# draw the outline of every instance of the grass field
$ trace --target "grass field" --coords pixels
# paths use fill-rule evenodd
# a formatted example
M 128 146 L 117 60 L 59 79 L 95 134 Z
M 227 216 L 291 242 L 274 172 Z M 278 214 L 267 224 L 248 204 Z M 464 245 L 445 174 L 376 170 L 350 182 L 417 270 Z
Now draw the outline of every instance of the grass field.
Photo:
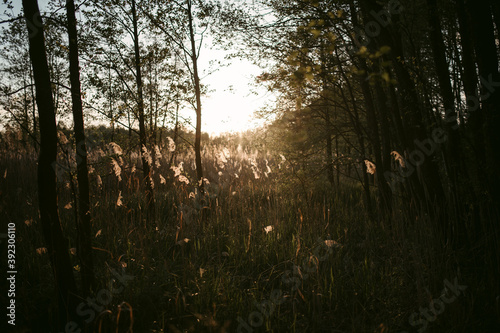
M 144 215 L 145 199 L 140 183 L 140 161 L 137 149 L 103 143 L 90 148 L 94 261 L 99 284 L 92 299 L 83 300 L 78 311 L 84 320 L 97 318 L 91 329 L 103 332 L 178 332 L 421 332 L 461 332 L 474 327 L 480 332 L 489 332 L 469 310 L 476 300 L 474 288 L 465 282 L 472 272 L 461 272 L 456 258 L 467 256 L 440 244 L 429 219 L 412 220 L 404 210 L 395 209 L 391 218 L 380 216 L 370 220 L 366 215 L 360 187 L 347 179 L 334 191 L 320 178 L 298 180 L 290 163 L 278 153 L 229 143 L 225 146 L 214 142 L 204 147 L 205 195 L 201 195 L 194 183 L 193 150 L 179 146 L 171 169 L 169 164 L 172 152 L 167 143 L 151 154 L 154 167 L 155 199 L 155 219 L 149 219 Z M 35 331 L 50 332 L 49 322 L 54 310 L 54 292 L 53 275 L 38 220 L 36 177 L 36 153 L 30 149 L 17 146 L 2 152 L 0 160 L 0 191 L 4 221 L 16 223 L 18 274 L 17 295 L 18 327 L 28 327 Z M 69 164 L 62 152 L 58 177 L 60 213 L 64 231 L 68 238 L 77 282 L 79 278 L 79 267 L 74 247 L 76 242 L 74 180 L 62 167 Z M 62 145 L 64 149 L 72 157 L 71 147 Z

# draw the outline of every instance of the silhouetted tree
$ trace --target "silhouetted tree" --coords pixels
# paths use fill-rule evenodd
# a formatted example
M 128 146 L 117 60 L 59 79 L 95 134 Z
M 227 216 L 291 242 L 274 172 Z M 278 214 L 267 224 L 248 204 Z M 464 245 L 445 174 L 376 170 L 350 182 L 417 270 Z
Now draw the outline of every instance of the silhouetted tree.
M 57 152 L 57 132 L 50 77 L 47 62 L 45 47 L 43 24 L 38 5 L 37 0 L 23 0 L 24 15 L 27 23 L 27 32 L 29 36 L 30 58 L 32 63 L 36 90 L 36 99 L 38 110 L 40 126 L 40 151 L 38 165 L 38 191 L 40 218 L 42 228 L 53 270 L 55 280 L 58 303 L 58 329 L 65 330 L 65 325 L 68 320 L 74 318 L 76 307 L 76 287 L 71 264 L 69 258 L 68 243 L 63 233 L 59 218 L 57 201 L 56 178 L 55 172 Z

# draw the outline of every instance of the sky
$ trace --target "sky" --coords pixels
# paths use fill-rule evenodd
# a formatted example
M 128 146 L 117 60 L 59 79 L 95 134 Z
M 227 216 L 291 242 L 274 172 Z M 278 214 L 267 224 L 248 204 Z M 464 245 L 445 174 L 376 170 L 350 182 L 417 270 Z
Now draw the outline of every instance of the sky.
M 262 123 L 262 121 L 254 118 L 253 113 L 265 105 L 265 104 L 271 97 L 265 88 L 256 88 L 254 85 L 253 90 L 258 94 L 253 94 L 250 84 L 254 82 L 254 76 L 261 74 L 261 69 L 245 60 L 232 59 L 227 67 L 223 67 L 216 72 L 211 74 L 202 80 L 202 83 L 208 85 L 211 91 L 208 96 L 202 98 L 202 130 L 212 135 L 216 135 L 226 132 L 239 132 L 254 128 Z M 216 50 L 204 50 L 200 55 L 200 69 L 208 68 L 208 60 L 222 59 L 224 52 Z
M 211 92 L 206 96 L 202 96 L 202 131 L 214 136 L 224 133 L 245 131 L 256 127 L 262 124 L 262 120 L 254 119 L 253 113 L 265 105 L 272 98 L 265 88 L 258 88 L 249 86 L 254 82 L 254 77 L 262 73 L 259 68 L 248 61 L 238 59 L 224 60 L 224 56 L 229 52 L 210 48 L 209 44 L 201 50 L 198 67 L 201 73 L 210 71 L 209 60 L 219 60 L 225 65 L 215 72 L 207 76 L 200 75 L 202 84 L 207 85 Z M 194 126 L 195 110 L 182 110 L 184 117 L 192 119 Z M 17 12 L 21 7 L 21 0 L 13 0 Z M 40 10 L 44 10 L 47 0 L 39 0 Z M 2 12 L 5 6 L 1 6 Z M 211 40 L 207 37 L 206 41 Z

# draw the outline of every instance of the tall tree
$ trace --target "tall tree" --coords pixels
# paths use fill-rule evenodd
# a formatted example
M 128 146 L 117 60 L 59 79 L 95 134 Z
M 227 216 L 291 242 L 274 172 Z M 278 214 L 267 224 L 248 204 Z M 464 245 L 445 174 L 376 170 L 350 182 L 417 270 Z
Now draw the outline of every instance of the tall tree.
M 75 5 L 73 0 L 66 0 L 69 48 L 70 76 L 72 98 L 74 126 L 76 145 L 77 177 L 78 185 L 78 204 L 79 216 L 77 224 L 78 232 L 77 252 L 80 259 L 81 266 L 83 295 L 85 298 L 90 293 L 90 289 L 94 284 L 94 267 L 92 258 L 91 231 L 90 194 L 89 185 L 86 140 L 84 129 L 84 122 L 81 90 L 79 60 L 77 29 L 77 24 L 75 12 Z
M 472 31 L 474 38 L 474 45 L 478 69 L 481 85 L 481 106 L 477 112 L 479 117 L 483 122 L 481 127 L 485 132 L 486 165 L 487 169 L 486 187 L 493 196 L 494 202 L 498 202 L 500 198 L 500 178 L 497 174 L 496 169 L 500 162 L 500 153 L 497 146 L 500 139 L 500 114 L 498 110 L 500 103 L 500 90 L 497 83 L 500 82 L 499 62 L 495 39 L 493 20 L 493 16 L 489 2 L 485 0 L 473 3 L 471 0 L 465 2 L 472 22 Z
M 197 180 L 203 192 L 203 173 L 201 159 L 201 114 L 202 110 L 201 105 L 201 93 L 200 80 L 198 70 L 198 56 L 193 23 L 192 0 L 186 0 L 187 8 L 186 10 L 188 18 L 189 30 L 189 36 L 191 48 L 192 75 L 195 88 L 196 104 L 196 121 L 195 144 L 195 158 L 197 174 Z
M 150 216 L 154 216 L 154 193 L 151 175 L 151 168 L 150 161 L 147 156 L 149 154 L 148 151 L 147 137 L 145 123 L 143 88 L 141 67 L 140 44 L 139 40 L 138 21 L 136 6 L 136 1 L 132 0 L 131 5 L 133 29 L 134 55 L 135 72 L 137 95 L 137 104 L 139 119 L 139 130 L 141 150 L 141 155 L 143 170 L 143 175 L 146 187 L 147 203 Z
M 29 51 L 32 64 L 36 91 L 36 100 L 38 109 L 40 129 L 40 151 L 38 165 L 38 191 L 40 218 L 44 237 L 46 242 L 56 284 L 58 307 L 58 329 L 63 329 L 67 320 L 74 317 L 76 306 L 76 287 L 69 256 L 68 242 L 63 233 L 59 218 L 57 201 L 56 178 L 55 170 L 57 153 L 57 132 L 53 98 L 45 48 L 43 24 L 39 9 L 37 0 L 23 0 L 24 16 L 26 20 L 29 37 Z
M 200 190 L 203 191 L 203 169 L 201 157 L 201 138 L 202 110 L 201 97 L 203 93 L 203 87 L 200 79 L 198 59 L 199 57 L 199 51 L 203 43 L 203 37 L 205 32 L 210 24 L 208 21 L 212 7 L 201 1 L 186 0 L 185 2 L 174 2 L 170 3 L 156 2 L 153 10 L 149 10 L 144 7 L 143 13 L 147 15 L 153 25 L 163 33 L 174 48 L 176 54 L 190 74 L 195 98 L 193 105 L 196 113 L 195 138 L 194 146 L 195 150 L 195 161 L 197 176 L 197 182 L 200 186 Z M 204 29 L 201 33 L 197 31 L 196 17 L 201 17 L 205 19 L 201 25 Z M 195 14 L 194 7 L 195 3 L 200 11 Z M 197 35 L 201 35 L 201 40 L 197 42 Z M 187 39 L 188 45 L 184 44 Z

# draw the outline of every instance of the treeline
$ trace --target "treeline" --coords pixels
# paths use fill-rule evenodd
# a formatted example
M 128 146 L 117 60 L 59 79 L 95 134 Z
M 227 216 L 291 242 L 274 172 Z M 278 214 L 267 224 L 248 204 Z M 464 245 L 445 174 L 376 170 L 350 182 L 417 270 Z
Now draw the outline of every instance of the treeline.
M 257 78 L 278 96 L 277 104 L 260 111 L 263 117 L 274 119 L 266 134 L 269 143 L 288 154 L 304 184 L 314 178 L 327 183 L 333 191 L 341 191 L 346 180 L 355 179 L 364 189 L 364 203 L 369 217 L 379 221 L 389 231 L 404 224 L 430 220 L 444 247 L 467 255 L 458 258 L 460 268 L 470 272 L 479 281 L 492 281 L 499 276 L 499 228 L 500 178 L 497 170 L 500 160 L 500 98 L 499 49 L 500 5 L 497 1 L 435 0 L 407 1 L 342 0 L 338 1 L 301 0 L 297 1 L 255 1 L 240 9 L 236 20 L 228 20 L 227 33 L 240 38 L 243 46 L 238 55 L 248 57 L 267 69 Z M 494 300 L 485 293 L 480 299 L 493 307 Z
M 401 205 L 405 206 L 413 217 L 429 217 L 436 220 L 444 242 L 452 241 L 463 245 L 465 234 L 492 234 L 498 235 L 496 224 L 484 225 L 479 220 L 492 220 L 496 216 L 500 187 L 497 167 L 499 160 L 498 116 L 500 76 L 498 70 L 498 4 L 494 2 L 434 1 L 312 1 L 262 1 L 245 14 L 242 8 L 239 20 L 231 30 L 240 37 L 245 46 L 239 53 L 263 65 L 271 63 L 258 80 L 279 96 L 278 103 L 260 111 L 263 116 L 275 119 L 267 133 L 282 151 L 286 151 L 312 172 L 320 168 L 333 189 L 340 187 L 338 174 L 351 175 L 347 170 L 349 166 L 362 171 L 357 176 L 365 191 L 365 203 L 370 216 L 390 217 L 393 210 Z M 370 192 L 373 186 L 376 190 L 375 201 Z M 463 222 L 463 216 L 473 217 L 471 221 Z

